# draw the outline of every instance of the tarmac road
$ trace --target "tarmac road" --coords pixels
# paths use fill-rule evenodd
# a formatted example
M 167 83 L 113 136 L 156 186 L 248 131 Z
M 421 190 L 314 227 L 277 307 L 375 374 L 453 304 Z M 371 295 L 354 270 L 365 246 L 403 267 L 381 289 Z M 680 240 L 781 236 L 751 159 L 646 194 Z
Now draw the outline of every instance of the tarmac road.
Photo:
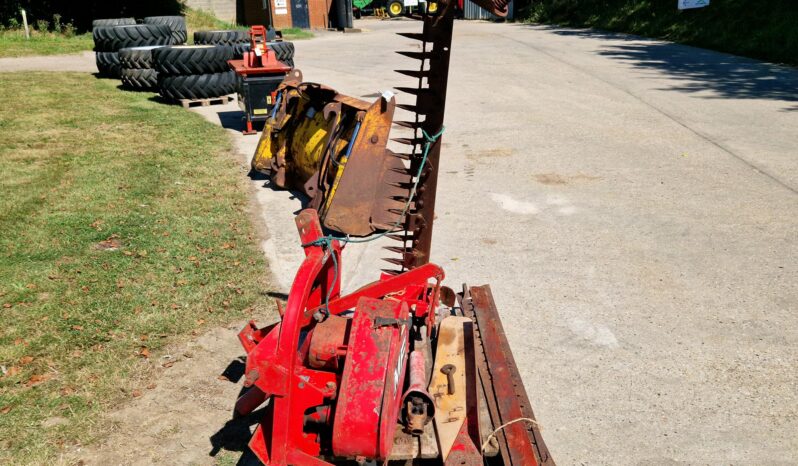
M 625 36 L 545 27 L 460 21 L 456 23 L 432 258 L 446 269 L 449 286 L 490 283 L 527 389 L 551 451 L 559 464 L 798 464 L 798 160 L 798 71 L 699 49 Z M 325 83 L 346 94 L 373 99 L 378 92 L 413 82 L 392 72 L 415 64 L 392 51 L 411 50 L 417 44 L 392 33 L 421 30 L 415 22 L 363 20 L 355 25 L 368 30 L 361 34 L 324 34 L 314 40 L 297 42 L 297 64 L 307 80 Z M 255 181 L 270 237 L 264 244 L 278 282 L 285 292 L 302 256 L 291 217 L 301 204 L 288 193 L 263 189 L 263 180 Z M 373 243 L 367 247 L 350 246 L 345 254 L 344 284 L 350 289 L 377 278 L 381 253 Z M 251 156 L 257 137 L 237 137 L 244 161 Z M 238 128 L 236 109 L 230 104 L 222 123 Z M 216 122 L 215 108 L 199 109 Z

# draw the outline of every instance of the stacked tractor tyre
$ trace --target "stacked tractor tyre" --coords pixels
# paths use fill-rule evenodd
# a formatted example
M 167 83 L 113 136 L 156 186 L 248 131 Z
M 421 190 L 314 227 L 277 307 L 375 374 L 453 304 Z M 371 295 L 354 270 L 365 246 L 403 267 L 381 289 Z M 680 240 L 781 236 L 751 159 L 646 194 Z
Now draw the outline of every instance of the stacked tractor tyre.
M 234 93 L 236 88 L 236 79 L 235 74 L 226 62 L 233 58 L 233 47 L 218 45 L 194 45 L 192 46 L 174 46 L 157 48 L 152 51 L 153 65 L 158 74 L 158 89 L 162 97 L 171 100 L 195 100 L 216 98 Z
M 194 45 L 212 45 L 227 46 L 232 47 L 235 59 L 241 58 L 246 46 L 247 50 L 250 42 L 248 32 L 243 30 L 213 30 L 209 31 L 196 31 L 194 34 Z
M 97 51 L 97 45 L 95 40 L 96 63 L 100 76 L 115 77 L 119 75 L 120 65 L 118 56 L 116 52 L 107 52 Z M 131 25 L 136 24 L 135 18 L 112 18 L 108 19 L 96 19 L 92 21 L 92 29 L 100 27 L 110 27 L 124 25 Z
M 150 17 L 145 17 L 142 22 L 145 24 L 166 25 L 170 29 L 172 37 L 172 45 L 178 45 L 185 44 L 187 40 L 187 30 L 185 17 L 181 16 L 154 16 Z
M 242 58 L 250 49 L 250 36 L 247 30 L 224 30 L 198 31 L 194 33 L 194 45 L 184 45 L 187 39 L 186 19 L 181 16 L 154 16 L 144 18 L 141 24 L 132 18 L 97 19 L 93 21 L 93 35 L 99 76 L 121 78 L 123 87 L 136 90 L 157 90 L 167 100 L 201 100 L 218 98 L 235 93 L 237 89 L 237 77 L 228 64 L 228 60 Z M 280 40 L 266 42 L 278 60 L 293 68 L 294 44 Z M 270 29 L 269 39 L 279 38 L 279 34 Z
M 168 26 L 157 24 L 122 24 L 118 25 L 98 25 L 93 28 L 93 36 L 95 47 L 97 65 L 100 76 L 116 78 L 121 77 L 121 69 L 119 57 L 119 51 L 126 48 L 139 47 L 172 45 L 172 32 Z M 112 21 L 110 20 L 96 20 L 100 21 Z
M 210 31 L 198 31 L 194 33 L 194 44 L 229 46 L 233 49 L 233 58 L 238 59 L 242 58 L 244 53 L 250 50 L 250 39 L 248 31 L 238 30 L 214 30 Z M 266 45 L 275 52 L 276 58 L 280 61 L 293 68 L 294 66 L 294 43 L 286 41 L 269 41 Z
M 158 80 L 157 73 L 153 65 L 153 51 L 162 46 L 146 46 L 142 47 L 132 47 L 119 50 L 119 58 L 121 69 L 121 80 L 124 87 L 135 90 L 150 91 L 157 89 Z

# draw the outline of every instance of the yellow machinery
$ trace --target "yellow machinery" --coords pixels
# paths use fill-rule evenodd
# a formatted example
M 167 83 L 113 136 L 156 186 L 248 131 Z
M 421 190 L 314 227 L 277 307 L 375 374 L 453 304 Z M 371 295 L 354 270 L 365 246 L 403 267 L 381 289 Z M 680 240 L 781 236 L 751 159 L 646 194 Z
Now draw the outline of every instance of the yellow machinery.
M 267 121 L 252 160 L 252 170 L 268 174 L 276 187 L 303 191 L 311 198 L 310 207 L 316 209 L 325 227 L 353 236 L 365 236 L 375 232 L 396 229 L 400 222 L 407 192 L 406 184 L 412 180 L 408 171 L 398 156 L 386 148 L 395 108 L 395 99 L 392 93 L 385 93 L 372 103 L 340 94 L 328 87 L 319 84 L 302 82 L 302 73 L 295 69 L 278 88 L 272 115 Z

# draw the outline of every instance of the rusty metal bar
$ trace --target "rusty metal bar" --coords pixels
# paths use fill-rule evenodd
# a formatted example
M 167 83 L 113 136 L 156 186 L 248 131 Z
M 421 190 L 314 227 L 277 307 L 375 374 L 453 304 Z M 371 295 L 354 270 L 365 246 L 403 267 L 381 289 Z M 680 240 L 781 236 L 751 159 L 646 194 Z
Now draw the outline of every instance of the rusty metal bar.
M 514 420 L 523 418 L 536 419 L 508 343 L 489 285 L 465 288 L 462 304 L 465 315 L 474 318 L 478 334 L 476 351 L 482 350 L 482 354 L 476 356 L 479 374 L 488 402 L 489 409 L 494 428 L 504 425 Z M 504 466 L 524 466 L 551 465 L 555 464 L 543 440 L 538 425 L 525 422 L 516 422 L 505 427 L 497 435 Z
M 399 105 L 399 107 L 415 113 L 413 121 L 397 122 L 397 126 L 413 129 L 413 138 L 396 138 L 396 142 L 410 146 L 410 153 L 398 155 L 410 162 L 410 173 L 415 173 L 421 168 L 423 149 L 427 141 L 424 135 L 433 136 L 443 128 L 454 16 L 454 8 L 446 8 L 438 15 L 425 15 L 420 18 L 423 22 L 423 33 L 401 33 L 402 36 L 422 42 L 421 52 L 397 52 L 401 55 L 421 61 L 417 70 L 396 70 L 401 74 L 418 78 L 418 88 L 396 87 L 397 90 L 415 97 L 415 105 Z M 442 141 L 439 136 L 429 147 L 427 159 L 419 178 L 418 187 L 412 208 L 404 218 L 404 229 L 407 236 L 400 240 L 409 253 L 402 253 L 400 259 L 385 259 L 391 263 L 398 265 L 403 269 L 411 269 L 429 263 L 441 145 Z

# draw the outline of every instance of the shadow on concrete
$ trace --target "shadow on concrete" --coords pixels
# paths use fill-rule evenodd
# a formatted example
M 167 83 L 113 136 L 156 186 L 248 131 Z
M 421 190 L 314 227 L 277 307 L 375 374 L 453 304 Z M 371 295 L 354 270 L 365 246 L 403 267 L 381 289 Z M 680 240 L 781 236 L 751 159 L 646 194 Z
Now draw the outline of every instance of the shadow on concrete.
M 652 42 L 609 46 L 599 54 L 627 62 L 638 68 L 651 69 L 667 73 L 671 77 L 682 81 L 681 85 L 673 86 L 669 90 L 691 93 L 709 90 L 717 95 L 705 98 L 763 99 L 781 101 L 788 103 L 798 103 L 798 70 L 781 66 L 674 44 Z M 795 110 L 797 106 L 792 106 L 784 110 Z
M 715 96 L 702 96 L 702 98 L 763 99 L 785 102 L 784 111 L 798 111 L 798 69 L 754 60 L 699 48 L 654 40 L 632 35 L 588 29 L 578 29 L 528 25 L 528 27 L 553 33 L 559 35 L 601 39 L 625 42 L 605 45 L 598 53 L 603 56 L 630 64 L 637 68 L 660 72 L 683 83 L 664 89 L 689 93 L 712 91 Z
M 260 464 L 248 448 L 248 442 L 252 435 L 251 430 L 261 419 L 266 411 L 270 409 L 268 401 L 266 405 L 244 416 L 239 415 L 233 412 L 232 418 L 225 423 L 220 429 L 209 438 L 211 446 L 209 456 L 215 457 L 223 450 L 244 453 L 237 464 L 242 465 L 255 465 Z M 245 373 L 246 357 L 240 357 L 233 360 L 219 376 L 224 377 L 231 383 L 238 383 Z M 251 389 L 242 386 L 237 397 L 239 398 Z
M 288 189 L 277 186 L 272 180 L 269 175 L 259 172 L 253 169 L 251 169 L 248 175 L 253 181 L 265 181 L 261 187 L 270 189 L 276 191 L 287 191 L 291 194 L 290 199 L 296 199 L 300 201 L 302 206 L 301 209 L 293 213 L 296 215 L 303 209 L 307 207 L 312 199 L 302 191 L 295 189 Z
M 247 360 L 243 357 L 232 360 L 225 369 L 219 376 L 222 377 L 233 383 L 237 383 L 245 373 L 246 361 Z
M 637 35 L 623 33 L 613 32 L 587 28 L 575 28 L 551 25 L 531 24 L 520 24 L 521 27 L 554 33 L 558 35 L 580 37 L 585 38 L 634 41 L 641 40 L 647 40 L 647 39 Z
M 217 112 L 222 128 L 238 131 L 243 131 L 246 127 L 245 113 L 239 110 L 237 111 L 221 111 Z M 263 123 L 256 122 L 252 124 L 255 130 L 261 131 L 262 129 Z M 247 137 L 258 138 L 259 136 L 257 135 L 251 135 Z
M 251 429 L 259 422 L 270 406 L 265 407 L 257 410 L 246 416 L 240 417 L 235 417 L 225 423 L 225 425 L 210 437 L 211 449 L 208 456 L 215 457 L 223 450 L 238 452 L 248 452 L 248 448 L 247 444 L 252 436 Z M 243 463 L 239 462 L 238 464 L 250 464 L 248 462 Z M 245 462 L 249 455 L 245 455 Z

